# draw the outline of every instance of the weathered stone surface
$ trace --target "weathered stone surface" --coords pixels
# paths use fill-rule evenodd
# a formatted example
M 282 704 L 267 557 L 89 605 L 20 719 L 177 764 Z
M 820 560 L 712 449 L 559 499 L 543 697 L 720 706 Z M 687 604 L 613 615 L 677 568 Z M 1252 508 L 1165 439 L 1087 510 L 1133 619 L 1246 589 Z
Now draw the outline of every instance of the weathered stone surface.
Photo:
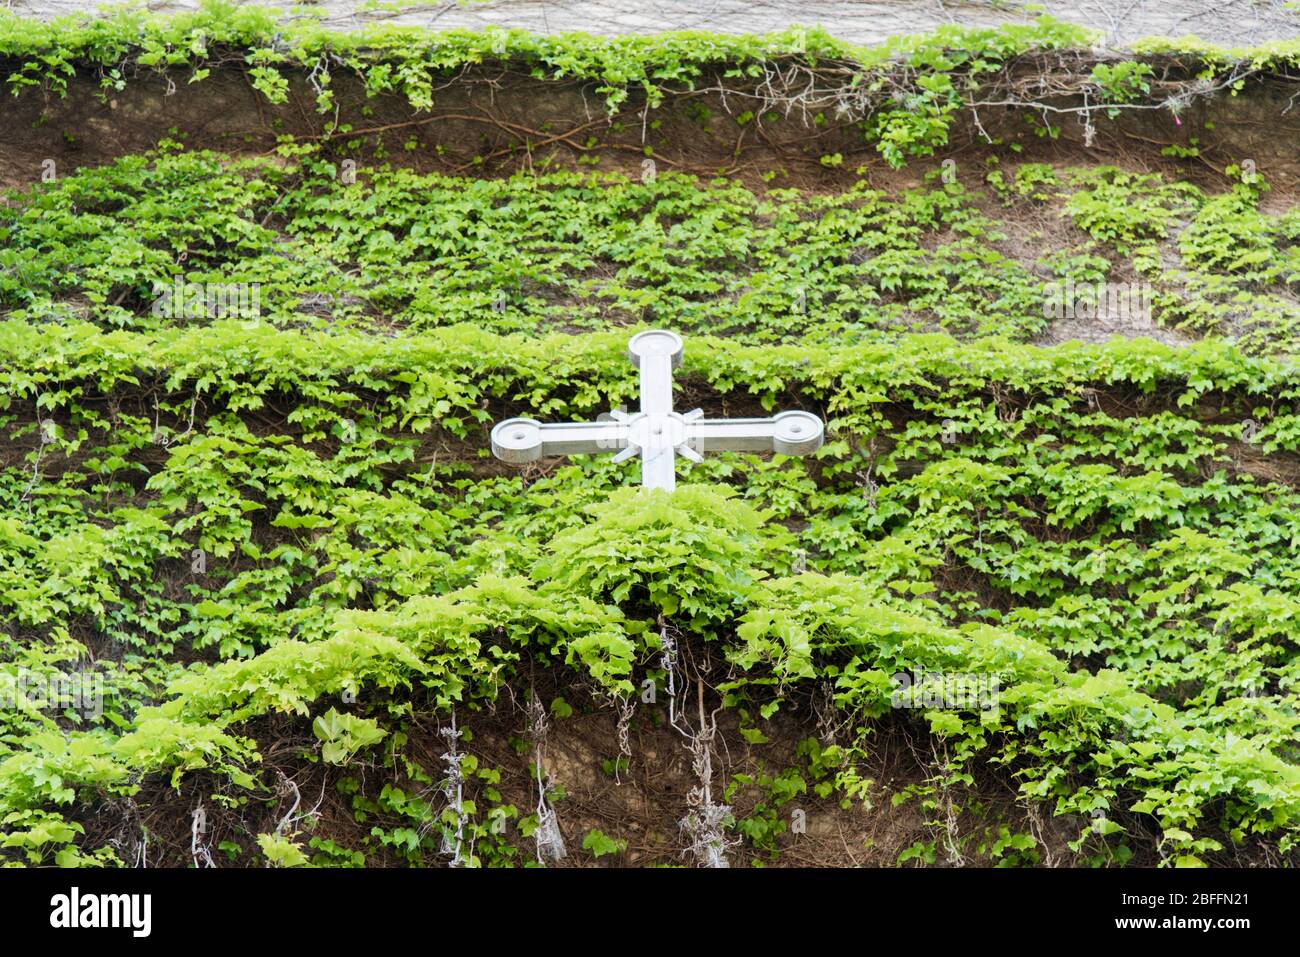
M 370 23 L 422 24 L 438 28 L 478 27 L 492 25 L 523 28 L 542 34 L 576 31 L 605 35 L 654 33 L 669 30 L 697 29 L 733 34 L 772 32 L 793 25 L 820 25 L 841 38 L 861 44 L 877 43 L 888 36 L 927 31 L 947 23 L 981 27 L 1024 20 L 1023 2 L 963 2 L 936 0 L 627 0 L 449 0 L 413 5 L 409 11 L 364 11 L 360 0 L 327 0 L 317 6 L 327 14 L 326 24 L 343 29 Z M 1103 31 L 1107 45 L 1121 47 L 1148 35 L 1180 36 L 1190 34 L 1227 45 L 1246 45 L 1295 36 L 1300 26 L 1300 14 L 1285 10 L 1281 0 L 1044 0 L 1037 5 L 1053 16 Z M 101 6 L 94 0 L 12 0 L 8 8 L 21 15 L 47 18 Z M 150 10 L 166 13 L 196 8 L 199 0 L 149 3 Z M 256 0 L 260 5 L 289 8 L 289 0 Z

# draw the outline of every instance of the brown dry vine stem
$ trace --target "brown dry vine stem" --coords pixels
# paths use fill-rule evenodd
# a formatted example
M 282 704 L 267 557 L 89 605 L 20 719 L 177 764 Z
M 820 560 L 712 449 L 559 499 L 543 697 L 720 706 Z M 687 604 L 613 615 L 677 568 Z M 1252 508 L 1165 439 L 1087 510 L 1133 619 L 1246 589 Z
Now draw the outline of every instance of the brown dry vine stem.
M 1009 58 L 995 70 L 977 73 L 961 69 L 950 72 L 978 138 L 992 143 L 980 110 L 1017 109 L 1038 114 L 1047 126 L 1053 118 L 1078 117 L 1088 146 L 1096 135 L 1095 116 L 1138 111 L 1168 111 L 1176 116 L 1197 102 L 1208 100 L 1247 80 L 1300 83 L 1300 76 L 1284 67 L 1257 67 L 1246 61 L 1236 62 L 1215 80 L 1198 76 L 1203 63 L 1191 55 L 1156 55 L 1142 59 L 1152 70 L 1143 93 L 1123 102 L 1111 98 L 1093 76 L 1093 67 L 1132 61 L 1132 56 L 1115 52 L 1066 50 L 1028 52 Z M 690 88 L 667 86 L 660 89 L 661 104 L 715 96 L 729 115 L 741 107 L 754 113 L 752 141 L 746 142 L 748 125 L 741 129 L 731 152 L 734 158 L 751 149 L 766 148 L 804 162 L 818 161 L 807 155 L 788 156 L 786 150 L 840 132 L 884 110 L 908 109 L 924 91 L 917 81 L 929 72 L 896 60 L 869 69 L 852 60 L 820 59 L 814 64 L 790 54 L 761 63 L 761 73 L 750 86 L 723 79 Z M 624 108 L 595 114 L 588 106 L 586 120 L 562 132 L 548 132 L 496 115 L 486 107 L 480 113 L 449 112 L 343 131 L 337 128 L 339 106 L 324 132 L 301 136 L 304 141 L 325 143 L 428 126 L 442 122 L 465 122 L 494 127 L 517 141 L 451 167 L 456 174 L 525 150 L 530 160 L 534 150 L 559 144 L 583 155 L 609 150 L 645 156 L 649 132 L 650 97 L 631 97 Z M 535 84 L 538 78 L 501 63 L 488 75 L 486 66 L 465 64 L 436 89 L 458 84 L 486 87 L 493 101 L 507 80 Z M 640 144 L 611 142 L 588 145 L 575 137 L 603 124 L 610 126 L 627 117 L 638 121 Z M 767 115 L 799 118 L 807 133 L 789 141 L 775 142 L 766 134 Z M 585 102 L 590 83 L 556 79 L 543 82 L 581 91 Z M 655 150 L 655 162 L 688 171 L 691 165 Z M 255 93 L 262 129 L 254 132 L 265 134 L 271 130 L 259 96 Z M 292 104 L 308 127 L 315 124 L 295 96 Z M 319 62 L 307 79 L 314 83 Z
M 529 151 L 558 143 L 562 144 L 580 153 L 594 153 L 608 148 L 644 155 L 643 149 L 627 144 L 605 144 L 587 145 L 576 141 L 573 137 L 596 126 L 612 122 L 613 117 L 599 117 L 576 126 L 562 133 L 549 133 L 494 116 L 463 113 L 443 113 L 417 119 L 346 131 L 335 131 L 302 137 L 305 141 L 325 143 L 341 139 L 350 139 L 445 122 L 470 122 L 497 127 L 508 134 L 525 137 L 524 141 L 509 147 L 503 147 L 454 167 L 453 172 L 459 174 L 479 164 L 488 163 L 513 153 L 522 147 Z M 656 161 L 679 168 L 684 165 L 668 157 L 655 155 Z
M 293 818 L 301 802 L 301 793 L 296 784 L 281 771 L 277 770 L 277 774 L 279 781 L 279 792 L 282 797 L 292 793 L 294 800 L 288 812 L 281 818 L 274 832 L 276 837 L 282 836 L 286 828 Z
M 713 790 L 714 741 L 718 736 L 717 714 L 723 709 L 722 703 L 710 713 L 706 711 L 704 700 L 705 681 L 704 675 L 692 657 L 689 663 L 694 675 L 698 727 L 692 729 L 682 713 L 682 725 L 670 719 L 670 723 L 686 740 L 685 746 L 691 755 L 693 773 L 697 783 L 686 794 L 687 813 L 677 824 L 689 842 L 681 853 L 692 855 L 701 866 L 709 868 L 726 868 L 730 866 L 726 853 L 740 842 L 727 836 L 727 823 L 732 811 L 731 807 L 714 801 Z M 661 638 L 665 648 L 672 647 L 674 661 L 679 649 L 668 637 L 671 626 L 660 615 Z M 673 706 L 675 696 L 670 696 L 670 710 Z
M 535 835 L 537 861 L 544 865 L 547 861 L 558 862 L 566 857 L 567 851 L 556 813 L 549 800 L 549 795 L 554 787 L 553 781 L 544 771 L 545 744 L 549 729 L 545 709 L 535 689 L 530 689 L 527 711 L 529 723 L 529 731 L 534 743 L 535 773 L 538 796 L 536 808 L 537 820 Z
M 1283 70 L 1262 70 L 1239 62 L 1218 82 L 1197 78 L 1197 64 L 1180 57 L 1151 57 L 1147 62 L 1159 68 L 1148 81 L 1150 89 L 1142 102 L 1088 102 L 1082 105 L 1063 105 L 1058 101 L 1093 96 L 1101 91 L 1092 76 L 1093 66 L 1130 61 L 1128 55 L 1061 51 L 1022 54 L 1007 61 L 998 71 L 980 75 L 976 87 L 981 97 L 968 96 L 964 104 L 974 112 L 980 108 L 1011 107 L 1055 114 L 1088 114 L 1113 110 L 1182 110 L 1198 99 L 1207 99 L 1248 78 L 1300 81 L 1300 77 Z M 763 77 L 751 92 L 721 83 L 680 92 L 676 96 L 718 95 L 727 106 L 728 97 L 751 101 L 759 124 L 765 112 L 779 112 L 788 117 L 796 112 L 805 123 L 828 109 L 838 118 L 863 119 L 882 107 L 895 107 L 920 90 L 915 82 L 924 72 L 896 62 L 885 72 L 865 73 L 852 61 L 820 61 L 815 67 L 796 59 L 776 60 L 763 64 Z M 955 70 L 954 77 L 975 81 L 975 75 Z
M 715 802 L 713 798 L 713 742 L 717 732 L 717 709 L 707 716 L 704 704 L 704 680 L 697 672 L 696 683 L 699 727 L 690 738 L 689 749 L 692 755 L 692 769 L 698 783 L 688 791 L 686 801 L 688 810 L 679 825 L 690 841 L 684 851 L 693 855 L 702 866 L 709 868 L 728 868 L 730 864 L 726 856 L 727 850 L 740 842 L 726 836 L 726 823 L 731 813 L 730 806 Z
M 618 716 L 615 732 L 619 750 L 619 758 L 631 758 L 633 753 L 630 742 L 631 721 L 635 713 L 635 699 L 628 696 L 618 697 Z M 616 759 L 614 765 L 614 775 L 616 784 L 622 786 L 620 761 Z
M 464 849 L 464 831 L 466 820 L 464 809 L 464 774 L 461 766 L 465 755 L 458 747 L 460 733 L 456 725 L 455 708 L 451 710 L 449 727 L 439 727 L 437 734 L 443 738 L 446 750 L 440 757 L 446 770 L 442 791 L 449 807 L 454 807 L 456 822 L 454 834 L 443 827 L 442 841 L 440 849 L 442 853 L 451 857 L 450 867 L 460 867 L 472 860 L 473 852 L 472 844 L 467 854 Z

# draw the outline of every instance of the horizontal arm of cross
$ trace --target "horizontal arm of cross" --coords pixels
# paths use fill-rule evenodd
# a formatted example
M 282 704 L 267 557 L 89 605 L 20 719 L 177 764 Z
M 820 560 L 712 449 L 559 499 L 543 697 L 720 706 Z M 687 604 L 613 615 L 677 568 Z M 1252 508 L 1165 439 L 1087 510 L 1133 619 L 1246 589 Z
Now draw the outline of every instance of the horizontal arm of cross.
M 726 451 L 773 452 L 789 455 L 807 455 L 820 447 L 823 439 L 823 426 L 820 419 L 810 413 L 792 411 L 765 418 L 726 419 L 705 419 L 697 412 L 681 417 L 683 430 L 673 442 L 682 441 L 684 454 Z M 543 423 L 527 418 L 515 418 L 501 422 L 492 430 L 491 441 L 493 454 L 507 462 L 523 464 L 543 457 L 620 451 L 628 448 L 637 416 L 626 420 L 588 423 Z
M 693 450 L 703 453 L 722 451 L 774 452 L 789 455 L 806 455 L 817 450 L 822 444 L 824 432 L 823 424 L 818 417 L 805 412 L 793 411 L 766 418 L 724 419 L 695 419 L 688 426 L 688 443 Z
M 627 447 L 628 426 L 624 423 L 615 421 L 586 423 L 544 423 L 528 418 L 513 418 L 500 423 L 491 431 L 492 454 L 505 461 L 521 465 L 543 457 L 615 451 Z

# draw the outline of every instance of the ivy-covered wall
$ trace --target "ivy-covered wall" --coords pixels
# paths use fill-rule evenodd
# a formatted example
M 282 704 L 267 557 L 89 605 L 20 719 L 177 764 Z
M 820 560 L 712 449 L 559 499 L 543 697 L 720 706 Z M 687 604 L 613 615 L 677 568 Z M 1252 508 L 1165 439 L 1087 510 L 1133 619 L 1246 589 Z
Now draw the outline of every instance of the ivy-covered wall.
M 697 34 L 638 39 L 377 31 L 352 37 L 278 25 L 266 13 L 212 6 L 195 15 L 50 24 L 0 18 L 0 49 L 24 131 L 3 146 L 12 185 L 0 214 L 0 857 L 11 863 L 229 865 L 819 862 L 792 823 L 830 821 L 875 863 L 1268 864 L 1295 863 L 1300 602 L 1300 385 L 1294 367 L 1299 222 L 1284 166 L 1219 138 L 1203 110 L 1267 109 L 1295 66 L 1290 46 L 1232 54 L 1185 42 L 1114 60 L 1088 51 L 1089 36 L 1064 24 L 940 34 L 864 51 L 809 32 L 759 40 Z M 636 491 L 635 467 L 588 455 L 512 469 L 489 457 L 487 428 L 508 415 L 585 419 L 636 400 L 627 336 L 660 325 L 687 336 L 678 405 L 731 416 L 802 407 L 826 418 L 828 443 L 807 460 L 724 453 L 682 467 L 676 494 Z M 171 121 L 139 110 L 210 86 L 249 97 L 259 124 L 221 150 L 185 112 L 145 150 L 103 133 Z M 552 85 L 568 114 L 517 124 L 492 97 Z M 656 808 L 645 820 L 600 812 L 611 780 Z M 871 821 L 907 812 L 902 841 L 878 842 Z M 576 750 L 570 730 L 599 718 L 603 735 Z M 99 117 L 94 138 L 67 122 L 68 109 Z M 906 774 L 886 773 L 895 745 L 912 749 Z M 455 96 L 488 112 L 440 116 Z M 1126 153 L 1121 130 L 1156 142 Z

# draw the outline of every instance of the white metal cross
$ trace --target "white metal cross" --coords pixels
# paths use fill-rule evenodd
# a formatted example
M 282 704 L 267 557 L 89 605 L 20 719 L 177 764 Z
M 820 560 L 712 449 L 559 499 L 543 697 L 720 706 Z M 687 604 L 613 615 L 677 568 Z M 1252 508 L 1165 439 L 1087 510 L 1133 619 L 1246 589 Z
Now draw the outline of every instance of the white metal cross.
M 629 340 L 629 356 L 640 372 L 640 413 L 634 414 L 618 411 L 610 413 L 610 421 L 545 424 L 530 418 L 511 418 L 496 425 L 490 434 L 493 455 L 509 463 L 522 464 L 547 456 L 618 450 L 614 461 L 623 461 L 639 453 L 642 460 L 642 486 L 672 491 L 675 487 L 675 456 L 679 454 L 693 461 L 702 461 L 702 453 L 727 450 L 806 455 L 821 447 L 825 428 L 819 417 L 804 411 L 787 411 L 768 418 L 706 419 L 701 409 L 682 414 L 672 411 L 672 369 L 681 363 L 683 340 L 673 332 L 655 330 L 638 333 Z

